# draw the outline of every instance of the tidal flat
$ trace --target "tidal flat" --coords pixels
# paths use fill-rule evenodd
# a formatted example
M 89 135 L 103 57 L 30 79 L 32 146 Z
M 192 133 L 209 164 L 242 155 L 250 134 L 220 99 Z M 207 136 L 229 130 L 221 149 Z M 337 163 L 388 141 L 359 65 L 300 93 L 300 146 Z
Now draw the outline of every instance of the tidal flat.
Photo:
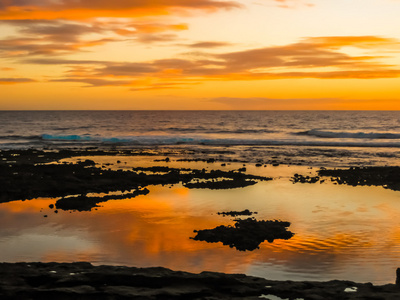
M 262 162 L 226 160 L 206 154 L 195 156 L 190 153 L 161 153 L 137 150 L 131 151 L 85 149 L 81 150 L 24 150 L 0 152 L 0 179 L 2 183 L 0 198 L 0 245 L 1 261 L 10 263 L 25 262 L 89 262 L 96 266 L 102 265 L 136 267 L 161 267 L 187 272 L 200 273 L 204 271 L 224 273 L 240 273 L 283 283 L 279 291 L 271 294 L 292 299 L 295 295 L 282 292 L 285 281 L 288 289 L 294 289 L 293 283 L 340 281 L 353 283 L 341 289 L 346 297 L 360 296 L 361 287 L 353 282 L 370 283 L 368 292 L 390 291 L 398 298 L 397 286 L 391 285 L 386 289 L 372 288 L 394 283 L 400 255 L 400 221 L 397 216 L 400 212 L 400 195 L 395 187 L 396 177 L 400 172 L 397 167 L 336 169 L 279 164 L 271 158 Z M 252 250 L 232 247 L 218 239 L 211 243 L 204 240 L 195 240 L 196 232 L 222 227 L 235 229 L 239 219 L 243 222 L 248 219 L 258 222 L 282 222 L 291 234 L 287 239 L 263 239 Z M 296 297 L 307 299 L 310 294 L 299 292 Z M 353 286 L 358 287 L 358 292 L 343 292 Z M 267 295 L 264 290 L 259 290 L 252 296 Z M 242 215 L 236 212 L 256 212 L 256 214 Z

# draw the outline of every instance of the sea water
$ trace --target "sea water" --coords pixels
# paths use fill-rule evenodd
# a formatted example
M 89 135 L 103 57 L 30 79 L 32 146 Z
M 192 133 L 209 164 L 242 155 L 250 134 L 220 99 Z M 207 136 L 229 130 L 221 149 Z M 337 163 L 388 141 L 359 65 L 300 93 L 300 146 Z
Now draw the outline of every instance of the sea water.
M 252 158 L 278 155 L 297 158 L 296 162 L 313 163 L 317 165 L 373 165 L 398 164 L 400 145 L 400 112 L 394 111 L 0 111 L 0 149 L 95 147 L 103 148 L 116 147 L 170 146 L 199 148 L 200 147 L 228 147 L 233 151 L 239 152 L 243 155 L 250 150 Z

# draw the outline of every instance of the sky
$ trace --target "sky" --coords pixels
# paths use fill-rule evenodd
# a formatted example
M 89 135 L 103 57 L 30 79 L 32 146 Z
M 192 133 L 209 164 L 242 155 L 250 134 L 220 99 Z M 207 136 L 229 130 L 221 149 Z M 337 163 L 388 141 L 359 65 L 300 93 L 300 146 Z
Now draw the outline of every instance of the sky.
M 0 0 L 0 110 L 148 110 L 287 110 L 400 110 L 400 0 L 152 0 Z

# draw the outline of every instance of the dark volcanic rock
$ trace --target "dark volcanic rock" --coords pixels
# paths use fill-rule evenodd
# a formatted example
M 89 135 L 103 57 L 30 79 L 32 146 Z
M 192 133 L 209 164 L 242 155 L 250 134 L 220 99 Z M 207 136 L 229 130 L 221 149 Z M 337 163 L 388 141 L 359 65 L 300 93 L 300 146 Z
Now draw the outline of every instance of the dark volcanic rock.
M 396 300 L 400 299 L 400 288 L 393 284 L 374 286 L 369 283 L 364 284 L 347 281 L 311 282 L 277 281 L 238 274 L 227 274 L 211 272 L 203 272 L 199 274 L 169 270 L 161 267 L 153 268 L 141 268 L 114 266 L 93 266 L 89 263 L 81 262 L 77 263 L 0 263 L 0 300 L 37 300 L 42 299 L 73 300 L 78 299 L 82 300 L 137 299 L 147 300 L 166 299 L 207 299 L 211 300 L 224 299 L 261 299 L 261 296 L 273 295 L 283 299 L 325 299 L 329 300 L 376 299 Z
M 241 188 L 252 185 L 256 184 L 257 182 L 253 180 L 248 180 L 241 179 L 237 180 L 229 180 L 209 181 L 203 182 L 187 183 L 183 185 L 188 188 L 207 189 L 226 189 Z
M 252 218 L 248 218 L 243 220 L 235 220 L 235 226 L 219 226 L 213 229 L 195 230 L 197 234 L 193 239 L 195 240 L 204 241 L 211 243 L 220 242 L 231 247 L 235 247 L 237 250 L 244 251 L 248 250 L 251 251 L 259 248 L 259 245 L 266 240 L 271 243 L 276 239 L 290 239 L 294 234 L 286 229 L 291 225 L 287 222 L 274 220 L 262 221 L 258 221 Z
M 292 182 L 295 183 L 317 183 L 320 179 L 320 177 L 318 176 L 310 176 L 306 175 L 306 176 L 299 174 L 296 173 L 291 179 Z
M 244 186 L 256 183 L 256 180 L 272 180 L 272 178 L 242 174 L 238 172 L 214 170 L 207 172 L 203 170 L 180 169 L 163 167 L 137 168 L 130 171 L 116 170 L 104 170 L 100 168 L 94 167 L 91 161 L 75 164 L 37 164 L 18 164 L 12 165 L 0 164 L 0 181 L 2 189 L 0 196 L 0 203 L 9 201 L 31 199 L 39 197 L 63 197 L 71 195 L 78 195 L 90 193 L 105 193 L 119 191 L 127 191 L 151 185 L 161 185 L 182 183 L 185 184 L 190 182 L 195 179 L 202 180 L 216 180 L 222 178 L 231 180 L 221 184 L 227 186 Z M 214 188 L 209 185 L 204 188 Z
M 56 203 L 56 209 L 68 210 L 89 211 L 94 207 L 98 207 L 97 203 L 105 202 L 111 200 L 124 199 L 131 198 L 135 197 L 139 195 L 145 195 L 149 193 L 149 190 L 146 188 L 134 191 L 130 193 L 119 195 L 113 195 L 98 197 L 89 197 L 85 195 L 78 196 L 59 199 Z
M 176 272 L 163 268 L 152 268 L 144 269 L 124 267 L 104 266 L 95 267 L 88 263 L 59 264 L 55 263 L 18 263 L 16 264 L 0 264 L 0 299 L 5 300 L 16 299 L 20 300 L 31 299 L 97 299 L 102 300 L 107 299 L 241 299 L 245 298 L 256 299 L 265 291 L 265 279 L 258 278 L 241 275 L 229 275 L 217 273 L 205 272 L 198 274 L 193 274 L 185 272 Z
M 115 191 L 122 191 L 135 189 L 141 186 L 167 181 L 175 183 L 179 182 L 179 178 L 170 178 L 161 180 L 155 176 L 142 176 L 134 172 L 111 171 L 79 164 L 47 165 L 28 165 L 22 164 L 11 167 L 0 165 L 0 181 L 2 184 L 2 192 L 0 195 L 0 202 L 30 199 L 40 197 L 62 197 L 70 195 L 93 193 L 99 193 Z
M 257 212 L 251 212 L 247 209 L 242 211 L 238 211 L 220 212 L 216 213 L 219 215 L 235 217 L 238 216 L 251 216 L 253 214 L 257 214 Z
M 396 191 L 400 190 L 400 167 L 366 167 L 362 168 L 356 167 L 346 169 L 322 169 L 318 171 L 320 176 L 329 176 L 332 178 L 331 180 L 339 184 L 345 184 L 353 186 L 363 185 L 374 186 L 382 186 L 389 189 L 396 190 Z

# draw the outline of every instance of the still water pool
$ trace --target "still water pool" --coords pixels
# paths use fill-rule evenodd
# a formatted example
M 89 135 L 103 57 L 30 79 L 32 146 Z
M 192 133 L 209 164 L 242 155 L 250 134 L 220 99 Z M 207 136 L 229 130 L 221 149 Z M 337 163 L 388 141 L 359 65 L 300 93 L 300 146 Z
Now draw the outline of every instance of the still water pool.
M 355 187 L 334 185 L 328 180 L 321 184 L 293 184 L 289 178 L 295 173 L 305 174 L 316 171 L 305 167 L 271 166 L 259 168 L 247 165 L 247 173 L 273 176 L 275 180 L 263 182 L 243 188 L 226 190 L 189 189 L 180 185 L 168 186 L 149 186 L 150 193 L 129 199 L 108 201 L 90 212 L 64 211 L 49 208 L 58 199 L 37 199 L 26 201 L 16 201 L 0 204 L 0 260 L 4 262 L 30 261 L 59 262 L 88 261 L 97 264 L 125 265 L 140 267 L 161 266 L 173 269 L 194 272 L 209 271 L 241 273 L 279 280 L 316 280 L 321 281 L 337 279 L 380 284 L 394 282 L 396 269 L 400 264 L 400 193 L 379 187 Z M 221 216 L 217 212 L 243 209 L 258 212 L 255 217 L 260 220 L 270 220 L 277 219 L 291 222 L 290 230 L 296 234 L 289 240 L 276 240 L 272 243 L 264 242 L 255 251 L 240 251 L 218 243 L 208 243 L 191 239 L 194 235 L 193 230 L 210 229 L 220 225 L 234 224 L 232 218 Z M 232 164 L 225 167 L 197 162 L 171 162 L 170 167 L 233 169 L 242 166 Z M 154 163 L 152 158 L 126 158 L 117 168 L 128 168 L 139 165 L 146 166 L 165 163 Z M 96 157 L 99 163 L 119 158 Z

